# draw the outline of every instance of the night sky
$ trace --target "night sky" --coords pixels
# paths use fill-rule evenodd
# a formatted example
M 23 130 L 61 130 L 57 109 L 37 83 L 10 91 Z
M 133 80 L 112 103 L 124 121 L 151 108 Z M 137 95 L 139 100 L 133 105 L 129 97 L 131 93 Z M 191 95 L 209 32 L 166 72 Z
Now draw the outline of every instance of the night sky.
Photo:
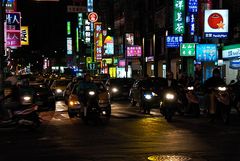
M 66 44 L 65 40 L 66 38 L 66 29 L 65 25 L 66 21 L 66 6 L 59 2 L 35 2 L 32 0 L 17 0 L 17 7 L 19 12 L 21 12 L 22 20 L 22 25 L 30 26 L 29 27 L 29 34 L 30 44 L 29 48 L 33 50 L 49 51 L 50 50 L 54 51 L 55 50 L 61 50 L 65 48 Z

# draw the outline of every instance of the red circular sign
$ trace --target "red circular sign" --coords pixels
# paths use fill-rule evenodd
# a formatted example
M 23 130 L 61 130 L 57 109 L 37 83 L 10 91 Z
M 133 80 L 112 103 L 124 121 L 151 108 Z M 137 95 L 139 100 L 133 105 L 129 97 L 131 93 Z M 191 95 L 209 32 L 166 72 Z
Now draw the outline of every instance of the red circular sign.
M 96 22 L 98 20 L 98 16 L 97 13 L 93 12 L 91 12 L 90 14 L 89 12 L 88 19 L 90 22 Z
M 210 15 L 208 19 L 208 23 L 211 28 L 216 29 L 223 27 L 221 26 L 223 23 L 223 19 L 222 15 L 221 15 L 218 13 L 214 13 Z

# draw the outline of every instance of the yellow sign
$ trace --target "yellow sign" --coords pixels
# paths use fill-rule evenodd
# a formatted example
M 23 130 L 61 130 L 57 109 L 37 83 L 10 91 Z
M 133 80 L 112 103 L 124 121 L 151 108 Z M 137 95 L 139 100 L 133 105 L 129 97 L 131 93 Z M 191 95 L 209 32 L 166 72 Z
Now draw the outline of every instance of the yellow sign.
M 21 45 L 29 45 L 29 33 L 28 26 L 21 26 Z
M 103 58 L 102 61 L 103 63 L 108 64 L 112 64 L 113 63 L 112 58 Z
M 92 57 L 86 57 L 86 60 L 87 64 L 93 63 L 92 62 Z

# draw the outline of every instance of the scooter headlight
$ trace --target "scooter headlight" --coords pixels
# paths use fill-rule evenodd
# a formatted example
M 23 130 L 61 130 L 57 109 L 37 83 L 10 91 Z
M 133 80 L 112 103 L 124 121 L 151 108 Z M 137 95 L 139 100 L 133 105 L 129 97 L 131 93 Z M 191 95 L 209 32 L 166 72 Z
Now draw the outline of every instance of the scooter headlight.
M 152 99 L 152 95 L 150 94 L 146 94 L 144 95 L 145 99 L 149 100 Z
M 31 97 L 29 96 L 24 96 L 23 99 L 25 101 L 30 101 L 31 99 Z
M 169 100 L 173 100 L 175 98 L 174 94 L 170 93 L 167 93 L 165 96 L 165 98 Z
M 194 87 L 192 86 L 190 86 L 186 88 L 190 91 L 194 90 Z
M 89 91 L 89 95 L 91 96 L 95 95 L 95 92 L 93 91 Z
M 56 89 L 56 93 L 62 93 L 62 90 L 60 89 Z
M 158 96 L 158 94 L 157 94 L 153 92 L 152 91 L 152 96 Z
M 114 87 L 112 89 L 113 94 L 114 93 L 118 92 L 118 88 Z
M 221 91 L 226 91 L 228 89 L 225 87 L 218 87 L 218 90 Z

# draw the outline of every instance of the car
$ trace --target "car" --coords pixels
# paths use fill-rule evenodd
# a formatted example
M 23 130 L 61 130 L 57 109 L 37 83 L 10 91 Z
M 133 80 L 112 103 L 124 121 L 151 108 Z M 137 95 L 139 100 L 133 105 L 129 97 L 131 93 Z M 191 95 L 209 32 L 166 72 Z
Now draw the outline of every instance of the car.
M 55 79 L 50 87 L 51 91 L 54 93 L 55 97 L 55 99 L 63 99 L 63 93 L 65 89 L 66 89 L 69 82 L 71 82 L 71 80 L 69 79 L 57 79 L 56 81 Z
M 136 80 L 130 90 L 129 96 L 132 106 L 134 106 L 137 104 L 139 105 L 140 109 L 151 108 L 159 107 L 160 105 L 160 101 L 162 98 L 164 89 L 167 87 L 167 81 L 165 78 L 157 77 L 147 77 L 149 78 L 140 79 Z
M 76 83 L 73 88 L 67 102 L 68 108 L 68 113 L 70 118 L 72 118 L 76 116 L 80 118 L 84 111 L 84 105 L 85 107 L 83 100 L 79 100 L 79 94 L 77 89 L 79 86 L 79 85 L 81 82 L 77 83 Z M 110 114 L 111 112 L 111 108 L 109 92 L 107 91 L 106 86 L 101 82 L 103 81 L 93 81 L 94 86 L 94 90 L 96 87 L 97 93 L 97 106 L 91 107 L 92 108 L 96 111 L 100 109 L 101 110 L 107 110 Z M 83 93 L 86 94 L 88 93 Z
M 107 88 L 110 94 L 112 100 L 117 99 L 128 99 L 129 93 L 132 86 L 134 82 L 134 79 L 132 78 L 110 78 L 106 83 Z
M 49 111 L 54 110 L 55 112 L 56 107 L 55 98 L 53 93 L 47 85 L 43 83 L 35 82 L 30 82 L 30 84 L 29 84 L 31 88 L 35 91 L 36 95 L 34 96 L 36 96 L 35 101 L 37 106 L 38 104 L 38 110 L 41 111 Z

